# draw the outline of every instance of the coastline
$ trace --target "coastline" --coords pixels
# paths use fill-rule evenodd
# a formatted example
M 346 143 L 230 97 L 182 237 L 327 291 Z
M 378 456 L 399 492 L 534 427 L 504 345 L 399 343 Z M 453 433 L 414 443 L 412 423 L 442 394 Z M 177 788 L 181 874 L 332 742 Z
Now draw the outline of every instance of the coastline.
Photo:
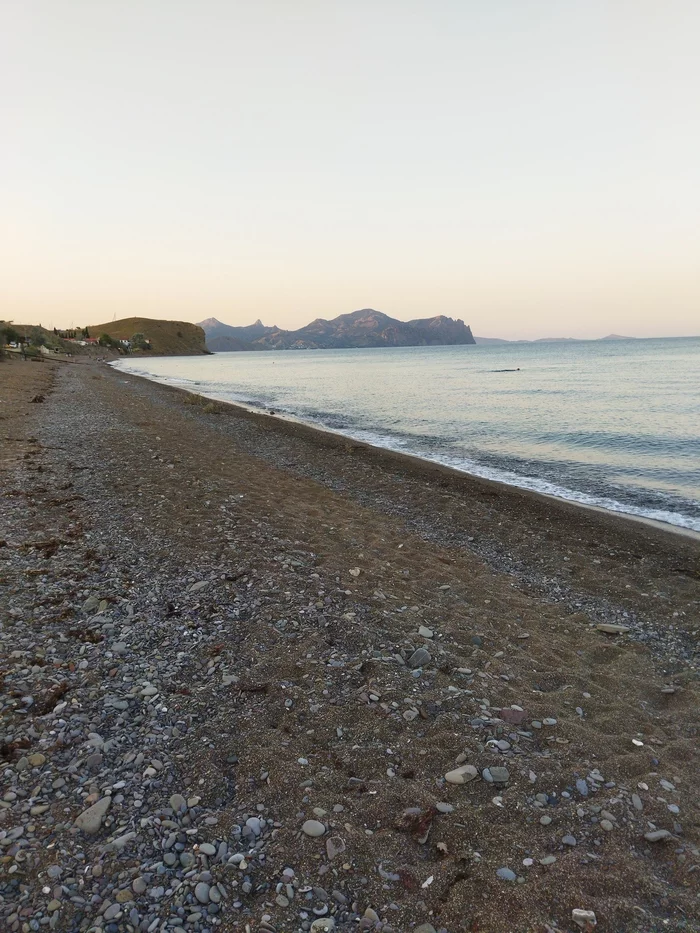
M 315 435 L 329 444 L 337 443 L 344 447 L 350 444 L 356 449 L 371 452 L 381 460 L 387 462 L 393 461 L 428 477 L 463 477 L 477 485 L 483 484 L 485 489 L 496 490 L 503 495 L 511 491 L 537 501 L 592 511 L 612 520 L 632 521 L 669 534 L 683 536 L 700 543 L 700 532 L 672 523 L 619 510 L 615 510 L 488 477 L 481 476 L 464 469 L 414 454 L 372 443 L 323 425 L 309 422 L 290 414 L 277 412 L 272 415 L 267 411 L 248 402 L 229 400 L 213 394 L 201 393 L 193 389 L 175 385 L 113 366 L 116 371 L 134 378 L 153 383 L 169 390 L 207 399 L 219 405 L 228 406 L 240 413 L 253 419 L 266 429 L 271 421 L 279 425 L 283 434 L 285 425 L 289 425 L 291 433 L 310 432 L 308 436 L 312 442 Z
M 499 488 L 512 489 L 551 501 L 564 503 L 610 516 L 616 516 L 700 541 L 700 532 L 681 524 L 629 511 L 619 502 L 620 508 L 610 508 L 593 501 L 584 501 L 590 496 L 563 489 L 561 494 L 540 489 L 528 485 L 525 477 L 520 477 L 515 474 L 512 482 L 493 476 L 485 476 L 472 470 L 415 453 L 408 452 L 352 435 L 325 425 L 304 420 L 293 414 L 275 411 L 274 418 L 282 424 L 286 423 L 334 437 L 361 447 L 382 452 L 389 457 L 404 458 L 417 465 L 425 464 L 443 471 L 469 477 L 472 481 L 495 485 Z M 120 369 L 118 360 L 111 364 L 117 371 L 173 389 L 211 400 L 221 405 L 229 405 L 254 417 L 258 416 L 266 420 L 271 414 L 262 407 L 250 402 L 227 399 L 215 394 L 198 392 L 195 387 L 178 386 L 143 374 Z
M 200 914 L 189 926 L 239 933 L 249 929 L 306 930 L 315 916 L 331 916 L 339 933 L 375 928 L 375 916 L 396 933 L 424 924 L 452 933 L 472 927 L 486 933 L 570 926 L 572 909 L 594 910 L 601 928 L 682 932 L 697 906 L 693 885 L 698 846 L 697 736 L 700 726 L 697 644 L 700 546 L 693 538 L 498 483 L 229 404 L 200 404 L 189 392 L 98 364 L 31 366 L 13 362 L 0 371 L 4 448 L 0 453 L 0 603 L 5 671 L 3 765 L 16 799 L 5 798 L 7 819 L 25 830 L 14 876 L 0 866 L 0 926 L 22 930 L 13 877 L 23 883 L 23 918 L 60 913 L 57 929 L 91 929 L 100 917 L 137 926 Z M 49 910 L 48 868 L 59 865 L 67 893 Z M 93 832 L 83 830 L 80 815 L 104 798 L 109 800 Z M 461 785 L 444 778 L 465 763 L 475 768 Z M 78 895 L 77 873 L 91 886 L 92 900 Z M 41 811 L 31 815 L 24 803 L 30 790 Z M 220 882 L 220 903 L 208 894 Z

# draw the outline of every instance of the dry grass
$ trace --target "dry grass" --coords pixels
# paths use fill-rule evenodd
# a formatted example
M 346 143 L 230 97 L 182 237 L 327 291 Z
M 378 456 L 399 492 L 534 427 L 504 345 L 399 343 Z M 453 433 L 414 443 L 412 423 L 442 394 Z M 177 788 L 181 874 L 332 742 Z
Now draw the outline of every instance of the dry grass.
M 204 414 L 220 413 L 222 409 L 220 405 L 210 399 L 195 393 L 187 393 L 184 398 L 184 404 L 189 406 L 198 407 Z
M 115 339 L 131 339 L 135 333 L 142 333 L 151 343 L 153 353 L 167 355 L 186 355 L 206 353 L 204 331 L 199 327 L 191 323 L 175 321 L 156 320 L 134 317 L 97 325 L 90 325 L 89 330 L 90 334 L 98 338 L 104 333 Z

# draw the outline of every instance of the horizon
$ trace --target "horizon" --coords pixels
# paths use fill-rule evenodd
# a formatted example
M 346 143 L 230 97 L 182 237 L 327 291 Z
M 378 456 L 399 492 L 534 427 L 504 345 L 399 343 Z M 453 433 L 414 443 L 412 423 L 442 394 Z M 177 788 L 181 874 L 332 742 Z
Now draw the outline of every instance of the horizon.
M 477 333 L 468 321 L 462 321 L 469 328 L 476 340 L 494 340 L 508 342 L 569 341 L 596 341 L 610 338 L 640 340 L 649 339 L 697 339 L 700 335 L 691 333 L 670 335 L 666 334 L 651 335 L 621 334 L 617 330 L 591 336 L 582 336 L 545 334 L 528 337 L 503 337 L 493 334 Z M 234 323 L 212 316 L 195 321 L 178 320 L 165 317 L 150 319 L 165 321 L 172 323 L 192 323 L 199 326 L 210 321 L 226 326 L 237 328 L 259 324 L 266 327 L 274 327 L 281 331 L 294 331 L 302 328 L 316 320 L 332 321 L 336 318 L 316 318 L 294 327 L 282 328 L 273 323 L 269 324 L 260 318 Z M 112 321 L 103 321 L 91 324 L 76 321 L 62 326 L 51 325 L 46 326 L 41 322 L 27 322 L 8 320 L 4 322 L 21 327 L 44 327 L 48 330 L 78 330 L 83 328 L 94 329 L 124 320 L 128 320 L 130 317 L 148 320 L 145 315 L 129 315 L 121 318 L 117 317 Z M 336 317 L 364 311 L 385 314 L 377 308 L 368 307 L 348 312 L 344 312 Z M 415 319 L 394 318 L 403 324 Z M 433 315 L 432 317 L 444 316 L 450 318 L 450 315 Z M 458 317 L 451 320 L 460 320 Z
M 443 314 L 466 321 L 476 334 L 510 340 L 567 337 L 590 340 L 614 332 L 639 338 L 693 335 L 700 306 L 700 184 L 700 131 L 686 116 L 696 107 L 700 68 L 694 46 L 700 23 L 700 5 L 682 0 L 660 7 L 595 2 L 557 6 L 534 0 L 488 7 L 473 3 L 323 4 L 309 0 L 296 7 L 266 0 L 254 5 L 207 0 L 191 9 L 166 4 L 80 5 L 74 16 L 47 0 L 12 5 L 3 10 L 3 74 L 11 92 L 4 105 L 8 143 L 1 154 L 3 210 L 0 235 L 5 267 L 0 292 L 3 318 L 60 328 L 134 316 L 193 322 L 212 317 L 240 327 L 260 317 L 288 331 L 371 305 L 400 321 Z

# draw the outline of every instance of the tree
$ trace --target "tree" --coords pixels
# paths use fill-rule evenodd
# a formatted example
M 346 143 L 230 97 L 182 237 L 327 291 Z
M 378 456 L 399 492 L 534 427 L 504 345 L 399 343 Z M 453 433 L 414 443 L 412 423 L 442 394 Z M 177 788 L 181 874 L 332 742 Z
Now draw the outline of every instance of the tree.
M 150 343 L 147 339 L 143 333 L 137 333 L 132 336 L 131 340 L 131 344 L 134 349 L 150 349 Z
M 3 333 L 4 337 L 4 342 L 9 343 L 23 343 L 25 338 L 14 328 L 9 324 L 0 324 L 0 329 Z
M 117 347 L 118 343 L 109 334 L 103 333 L 99 338 L 98 342 L 100 346 L 104 347 L 113 348 Z

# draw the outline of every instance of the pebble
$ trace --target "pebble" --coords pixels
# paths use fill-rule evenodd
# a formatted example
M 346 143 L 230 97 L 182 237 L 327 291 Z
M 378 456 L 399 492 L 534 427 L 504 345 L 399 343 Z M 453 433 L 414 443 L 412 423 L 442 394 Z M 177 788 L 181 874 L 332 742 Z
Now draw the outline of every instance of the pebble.
M 475 779 L 478 775 L 477 769 L 471 765 L 464 765 L 445 773 L 445 780 L 449 783 L 455 785 L 461 785 L 469 782 Z
M 585 930 L 589 929 L 597 925 L 597 919 L 595 913 L 592 911 L 578 908 L 572 910 L 572 921 Z
M 429 663 L 432 659 L 431 654 L 426 649 L 421 647 L 414 651 L 407 661 L 408 666 L 412 669 L 417 669 L 422 667 Z
M 332 860 L 345 851 L 346 847 L 344 840 L 339 836 L 329 836 L 326 841 L 326 849 L 329 860 Z
M 311 924 L 310 933 L 331 933 L 335 928 L 335 920 L 331 917 L 324 917 L 316 920 Z
M 644 837 L 647 841 L 652 842 L 666 841 L 673 838 L 673 834 L 668 830 L 664 829 L 660 829 L 645 833 Z
M 196 899 L 202 904 L 208 904 L 210 900 L 210 885 L 204 882 L 198 882 L 195 887 L 194 892 Z
M 312 837 L 318 837 L 324 835 L 326 831 L 326 828 L 324 824 L 317 820 L 310 819 L 304 822 L 301 828 L 306 835 Z
M 74 825 L 80 830 L 88 834 L 93 834 L 98 831 L 106 814 L 110 807 L 111 803 L 111 797 L 103 797 L 77 817 Z
M 500 879 L 512 882 L 517 880 L 517 874 L 510 869 L 506 867 L 500 867 L 496 872 L 496 874 Z
M 495 766 L 487 768 L 481 773 L 484 780 L 490 783 L 500 783 L 504 784 L 508 782 L 510 778 L 510 773 L 505 767 Z

